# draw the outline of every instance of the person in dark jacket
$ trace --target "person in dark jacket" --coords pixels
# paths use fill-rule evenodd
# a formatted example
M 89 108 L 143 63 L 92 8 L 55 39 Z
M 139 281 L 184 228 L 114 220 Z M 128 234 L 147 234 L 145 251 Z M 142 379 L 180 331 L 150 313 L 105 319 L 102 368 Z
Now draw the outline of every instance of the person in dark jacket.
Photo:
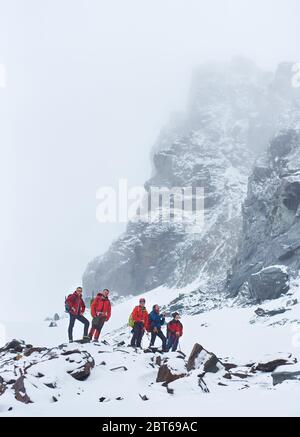
M 167 328 L 167 351 L 171 350 L 170 349 L 174 352 L 177 350 L 179 339 L 183 334 L 183 326 L 179 319 L 180 319 L 180 316 L 178 312 L 174 312 L 172 315 L 173 319 L 168 323 Z
M 166 351 L 166 338 L 162 331 L 161 327 L 164 325 L 165 321 L 165 316 L 164 314 L 160 314 L 160 309 L 158 305 L 156 305 L 158 304 L 154 305 L 152 310 L 149 315 L 149 319 L 151 334 L 150 348 L 153 347 L 157 336 L 162 340 L 162 347 L 163 351 Z
M 83 315 L 85 311 L 86 306 L 82 298 L 82 287 L 77 287 L 74 293 L 69 295 L 66 300 L 66 305 L 67 305 L 70 318 L 68 333 L 69 341 L 72 342 L 73 340 L 73 330 L 76 319 L 77 320 L 84 324 L 84 329 L 83 340 L 89 340 L 88 333 L 89 326 L 89 322 Z

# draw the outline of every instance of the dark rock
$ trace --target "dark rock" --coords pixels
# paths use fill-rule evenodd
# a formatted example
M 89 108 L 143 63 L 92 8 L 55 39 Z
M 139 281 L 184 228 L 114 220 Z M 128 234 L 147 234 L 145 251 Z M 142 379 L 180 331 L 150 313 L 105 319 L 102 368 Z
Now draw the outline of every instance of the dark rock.
M 188 360 L 187 367 L 188 372 L 196 368 L 201 368 L 204 373 L 208 372 L 215 373 L 219 370 L 219 366 L 223 366 L 215 354 L 211 353 L 206 350 L 200 345 L 196 343 L 193 348 Z
M 27 348 L 27 346 L 23 353 L 25 355 L 23 356 L 29 357 L 32 353 L 36 352 L 40 352 L 39 353 L 47 350 L 47 348 L 39 347 L 35 347 Z
M 14 389 L 15 393 L 15 399 L 19 401 L 26 404 L 32 403 L 32 402 L 28 395 L 27 395 L 24 382 L 25 378 L 24 376 L 20 376 L 16 381 L 14 384 L 12 388 Z
M 114 368 L 110 369 L 110 371 L 115 371 L 120 370 L 127 371 L 128 370 L 126 366 L 121 366 Z
M 158 374 L 156 380 L 156 382 L 165 382 L 168 384 L 178 379 L 185 377 L 187 375 L 184 373 L 180 374 L 174 373 L 171 371 L 173 370 L 168 367 L 168 364 L 164 364 L 159 367 Z
M 109 342 L 105 341 L 107 340 L 102 340 L 101 343 L 105 345 L 109 346 Z
M 174 393 L 174 389 L 173 388 L 169 388 L 167 385 L 166 390 L 167 388 L 167 393 L 173 395 Z
M 74 379 L 81 381 L 85 381 L 90 375 L 91 371 L 95 364 L 94 360 L 91 356 L 91 355 L 87 353 L 86 352 L 84 357 L 86 361 L 84 364 L 77 369 L 72 370 L 74 371 L 68 372 Z
M 13 340 L 5 345 L 0 351 L 6 351 L 10 350 L 16 352 L 22 352 L 25 347 L 25 346 L 24 342 L 20 341 L 13 339 L 15 340 Z
M 60 315 L 59 317 L 58 313 L 55 313 L 53 319 L 55 321 L 61 320 L 60 319 Z
M 57 323 L 53 321 L 51 321 L 49 325 L 49 327 L 57 327 Z
M 270 266 L 270 267 L 263 269 L 257 273 L 251 275 L 249 279 L 249 289 L 251 296 L 257 300 L 262 301 L 268 299 L 275 299 L 284 294 L 288 292 L 289 288 L 289 275 L 279 267 L 274 266 Z
M 203 378 L 203 377 L 200 376 L 198 382 L 199 387 L 201 388 L 202 392 L 207 393 L 209 393 L 209 390 Z
M 122 397 L 118 397 L 117 396 L 116 400 L 120 401 L 125 399 Z
M 298 369 L 293 370 L 293 368 L 291 365 L 291 370 L 286 369 L 286 366 L 282 371 L 280 367 L 278 367 L 276 371 L 272 373 L 273 384 L 274 386 L 283 382 L 287 380 L 295 380 L 300 382 L 300 370 L 298 365 Z
M 242 379 L 246 379 L 248 376 L 252 376 L 247 373 L 235 372 L 230 372 L 231 375 Z
M 228 371 L 234 368 L 239 367 L 235 364 L 233 363 L 223 362 L 222 360 L 222 363 L 226 371 Z
M 45 386 L 49 387 L 47 388 L 55 389 L 57 387 L 56 384 L 57 383 L 45 383 Z
M 100 401 L 101 403 L 105 401 L 106 398 L 104 397 L 100 397 L 99 399 L 99 403 Z
M 157 356 L 156 359 L 155 364 L 156 362 L 156 365 L 160 366 L 162 361 L 162 360 L 161 356 Z
M 203 348 L 200 344 L 196 343 L 193 348 L 191 353 L 188 359 L 187 366 L 187 370 L 189 371 L 193 369 L 195 369 L 195 361 L 198 356 L 203 349 Z
M 117 343 L 117 347 L 120 347 L 125 345 L 125 341 L 120 341 L 122 342 Z
M 287 365 L 291 365 L 295 363 L 297 361 L 293 361 L 288 359 L 283 359 L 277 358 L 279 359 L 274 359 L 269 361 L 263 362 L 258 363 L 253 366 L 253 369 L 257 371 L 268 372 L 274 372 L 275 369 L 280 366 Z
M 1 381 L 0 384 L 0 396 L 4 393 L 6 389 L 6 385 L 4 385 Z
M 52 396 L 53 403 L 54 402 L 58 402 L 58 399 L 54 396 Z
M 148 401 L 150 399 L 145 395 L 143 395 L 139 394 L 140 398 L 144 401 Z
M 79 354 L 82 352 L 78 349 L 73 349 L 75 350 L 68 350 L 61 353 L 62 356 L 69 356 L 75 354 Z

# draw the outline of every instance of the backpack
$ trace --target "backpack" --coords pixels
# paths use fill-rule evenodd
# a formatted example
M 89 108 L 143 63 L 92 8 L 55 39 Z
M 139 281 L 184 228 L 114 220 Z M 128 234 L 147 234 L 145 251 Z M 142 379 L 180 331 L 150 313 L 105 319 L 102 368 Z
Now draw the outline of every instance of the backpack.
M 133 328 L 135 323 L 132 317 L 132 314 L 130 314 L 128 321 L 128 326 L 132 328 Z
M 66 313 L 70 313 L 71 307 L 68 302 L 68 298 L 72 295 L 71 294 L 67 297 L 65 297 L 65 311 Z
M 149 316 L 148 317 L 148 322 L 145 327 L 146 331 L 150 333 L 151 331 L 152 333 L 151 326 L 151 322 Z

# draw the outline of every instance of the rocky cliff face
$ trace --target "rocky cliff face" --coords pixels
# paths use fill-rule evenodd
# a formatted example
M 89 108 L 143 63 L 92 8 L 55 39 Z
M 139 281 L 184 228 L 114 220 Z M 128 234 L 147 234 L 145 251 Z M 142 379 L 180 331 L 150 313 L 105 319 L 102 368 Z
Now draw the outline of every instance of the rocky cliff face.
M 233 295 L 237 294 L 243 287 L 250 292 L 251 297 L 261 300 L 268 298 L 275 298 L 289 290 L 289 277 L 298 275 L 300 267 L 300 109 L 295 106 L 293 115 L 288 118 L 291 122 L 294 116 L 295 122 L 292 128 L 282 130 L 273 138 L 267 151 L 256 163 L 249 179 L 248 194 L 243 206 L 243 230 L 239 249 L 233 267 L 233 273 L 230 282 L 230 290 Z M 298 127 L 295 120 L 298 119 Z
M 137 294 L 161 285 L 182 287 L 193 282 L 195 290 L 200 289 L 204 292 L 215 293 L 224 290 L 228 270 L 237 252 L 238 242 L 242 228 L 241 206 L 247 192 L 247 179 L 256 156 L 265 148 L 269 138 L 275 132 L 280 114 L 289 108 L 295 95 L 286 84 L 290 78 L 287 73 L 291 68 L 286 65 L 281 66 L 275 76 L 261 71 L 249 61 L 238 59 L 227 65 L 210 64 L 200 67 L 194 74 L 187 112 L 177 124 L 172 123 L 163 130 L 152 151 L 153 169 L 152 177 L 144 184 L 148 193 L 151 187 L 195 187 L 200 186 L 204 188 L 205 224 L 200 233 L 189 233 L 182 224 L 154 222 L 129 222 L 126 232 L 112 244 L 107 253 L 95 259 L 88 265 L 83 277 L 83 284 L 87 295 L 105 286 L 121 294 Z

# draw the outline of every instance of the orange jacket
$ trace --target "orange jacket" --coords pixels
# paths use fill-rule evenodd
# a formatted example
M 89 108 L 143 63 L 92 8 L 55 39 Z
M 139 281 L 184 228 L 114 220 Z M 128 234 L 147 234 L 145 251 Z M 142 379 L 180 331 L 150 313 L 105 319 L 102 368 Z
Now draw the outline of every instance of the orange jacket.
M 136 306 L 133 311 L 132 314 L 132 318 L 134 321 L 135 322 L 143 322 L 144 324 L 145 329 L 148 329 L 149 325 L 149 316 L 147 311 L 146 308 L 142 308 L 141 306 Z

